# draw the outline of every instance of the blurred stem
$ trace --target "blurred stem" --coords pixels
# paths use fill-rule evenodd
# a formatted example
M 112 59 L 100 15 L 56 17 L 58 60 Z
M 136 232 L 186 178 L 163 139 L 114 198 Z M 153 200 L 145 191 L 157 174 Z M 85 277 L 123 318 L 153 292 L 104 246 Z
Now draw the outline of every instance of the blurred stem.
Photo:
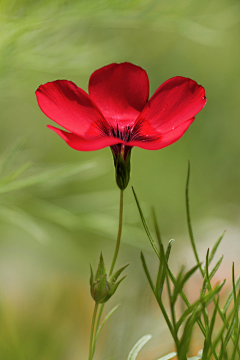
M 123 190 L 120 190 L 120 199 L 119 218 L 119 222 L 117 240 L 115 250 L 111 266 L 109 274 L 109 276 L 111 276 L 116 262 L 119 250 L 121 237 L 122 230 L 123 210 Z M 102 304 L 100 308 L 96 325 L 95 333 L 95 337 L 98 331 L 102 314 L 105 304 Z M 94 340 L 92 344 L 93 337 L 91 340 L 90 346 L 92 347 L 91 354 L 91 358 L 89 355 L 89 360 L 93 360 L 92 359 L 95 351 L 96 341 L 97 340 L 94 336 Z M 93 335 L 92 328 L 91 332 L 91 336 Z M 96 315 L 95 313 L 95 317 L 96 319 Z M 95 324 L 95 319 L 94 322 Z
M 93 360 L 92 359 L 94 352 L 92 348 L 93 342 L 94 329 L 95 325 L 96 317 L 98 308 L 98 304 L 96 302 L 95 304 L 93 314 L 92 320 L 91 331 L 90 338 L 89 355 L 89 360 Z

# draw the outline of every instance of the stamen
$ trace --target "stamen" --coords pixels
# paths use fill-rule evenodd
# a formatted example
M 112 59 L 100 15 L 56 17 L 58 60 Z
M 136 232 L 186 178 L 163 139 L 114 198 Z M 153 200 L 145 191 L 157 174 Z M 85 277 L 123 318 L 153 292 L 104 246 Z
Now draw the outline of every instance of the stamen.
M 112 128 L 111 131 L 113 136 L 127 142 L 130 141 L 131 136 L 132 134 L 129 126 L 121 131 L 119 130 L 119 126 L 118 123 L 116 129 Z

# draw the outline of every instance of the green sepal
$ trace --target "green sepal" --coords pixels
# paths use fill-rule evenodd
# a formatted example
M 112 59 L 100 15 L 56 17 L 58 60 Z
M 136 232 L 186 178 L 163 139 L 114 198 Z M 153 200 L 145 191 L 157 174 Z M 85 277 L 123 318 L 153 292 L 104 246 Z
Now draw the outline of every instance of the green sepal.
M 91 295 L 93 298 L 93 290 L 94 280 L 94 276 L 91 264 L 90 265 L 90 269 L 91 273 L 90 280 L 90 287 Z
M 129 263 L 125 265 L 118 270 L 111 276 L 109 280 L 111 284 L 112 283 L 115 283 L 122 272 L 125 268 L 129 266 L 130 263 Z
M 102 304 L 109 300 L 115 292 L 121 282 L 124 278 L 123 277 L 120 281 L 116 282 L 118 278 L 122 272 L 129 264 L 127 264 L 122 267 L 118 270 L 109 278 L 108 277 L 106 271 L 102 253 L 100 255 L 99 262 L 95 277 L 92 268 L 90 264 L 90 268 L 91 273 L 90 280 L 90 289 L 91 295 L 94 301 L 98 304 Z
M 123 278 L 118 281 L 118 282 L 111 286 L 111 287 L 104 299 L 104 302 L 107 302 L 113 295 L 116 291 L 121 282 L 125 279 L 126 276 L 123 277 Z
M 115 173 L 116 181 L 116 182 L 118 186 L 121 190 L 124 190 L 127 186 L 129 182 L 130 178 L 130 170 L 131 166 L 130 165 L 131 151 L 129 151 L 127 155 L 125 161 L 123 158 L 121 154 L 119 152 L 116 160 L 114 156 Z
M 104 262 L 102 252 L 101 252 L 99 260 L 99 262 L 95 277 L 95 281 L 98 281 L 102 276 L 106 274 L 106 271 Z

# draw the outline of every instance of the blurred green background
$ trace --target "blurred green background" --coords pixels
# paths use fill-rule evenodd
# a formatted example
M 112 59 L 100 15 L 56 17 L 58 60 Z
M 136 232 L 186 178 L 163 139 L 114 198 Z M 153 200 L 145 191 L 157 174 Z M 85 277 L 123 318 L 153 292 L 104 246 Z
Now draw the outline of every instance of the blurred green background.
M 0 358 L 4 360 L 65 360 L 86 359 L 87 355 L 93 303 L 89 293 L 89 263 L 96 267 L 101 249 L 109 268 L 114 249 L 117 230 L 119 192 L 115 184 L 112 156 L 109 148 L 94 152 L 76 152 L 45 126 L 51 123 L 39 109 L 35 97 L 35 90 L 40 84 L 57 79 L 69 79 L 87 91 L 89 77 L 94 70 L 110 63 L 128 61 L 145 68 L 149 76 L 151 94 L 167 79 L 177 75 L 190 77 L 205 87 L 208 102 L 184 136 L 177 143 L 158 151 L 150 151 L 134 148 L 132 154 L 132 172 L 130 185 L 134 186 L 151 227 L 151 205 L 155 207 L 164 241 L 175 238 L 172 263 L 177 271 L 181 263 L 192 264 L 194 260 L 188 241 L 185 213 L 184 193 L 188 159 L 191 163 L 190 195 L 193 223 L 200 252 L 202 257 L 223 230 L 228 230 L 220 250 L 226 257 L 220 277 L 228 277 L 231 273 L 231 260 L 239 271 L 240 168 L 239 164 L 240 34 L 240 2 L 231 0 L 171 0 L 167 1 L 147 0 L 71 0 L 1 0 L 0 7 L 0 107 L 1 117 L 0 148 L 1 153 L 0 196 Z M 127 278 L 107 306 L 107 310 L 119 303 L 123 304 L 112 317 L 102 334 L 96 351 L 96 360 L 124 360 L 134 343 L 144 334 L 151 332 L 154 336 L 138 359 L 154 359 L 174 350 L 168 332 L 145 279 L 140 262 L 140 249 L 145 251 L 154 272 L 157 266 L 141 224 L 130 186 L 125 192 L 124 223 L 121 250 L 116 266 L 131 262 Z M 196 339 L 191 350 L 194 356 L 202 346 L 201 339 Z M 187 289 L 190 297 L 197 297 L 198 287 Z

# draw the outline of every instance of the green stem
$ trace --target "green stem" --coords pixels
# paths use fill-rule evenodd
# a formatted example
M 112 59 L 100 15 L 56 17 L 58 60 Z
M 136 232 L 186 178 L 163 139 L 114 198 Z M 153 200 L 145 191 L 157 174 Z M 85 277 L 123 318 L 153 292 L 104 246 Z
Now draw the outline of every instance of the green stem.
M 120 201 L 119 218 L 119 223 L 117 239 L 115 250 L 111 266 L 109 274 L 109 276 L 111 276 L 115 265 L 119 250 L 120 243 L 122 230 L 122 226 L 123 212 L 123 190 L 120 190 Z
M 94 353 L 92 348 L 93 340 L 94 330 L 96 318 L 98 308 L 98 304 L 96 302 L 95 304 L 93 314 L 92 320 L 91 331 L 90 338 L 89 355 L 89 360 L 93 360 L 92 359 Z
M 100 308 L 97 321 L 96 326 L 95 334 L 93 343 L 92 348 L 92 356 L 93 356 L 95 351 L 96 343 L 97 340 L 96 335 L 100 326 L 100 322 L 102 314 L 105 304 L 103 303 Z
M 187 220 L 188 230 L 191 243 L 194 254 L 201 273 L 204 278 L 204 272 L 201 266 L 201 264 L 197 251 L 194 238 L 191 222 L 190 212 L 189 197 L 189 187 L 190 169 L 190 161 L 188 164 L 188 170 L 186 186 L 185 193 L 186 204 Z
M 190 211 L 189 196 L 189 189 L 190 169 L 190 161 L 188 164 L 188 169 L 186 185 L 185 192 L 186 207 L 187 219 L 188 230 L 191 243 L 192 247 L 195 257 L 196 261 L 199 266 L 200 271 L 203 278 L 204 278 L 205 274 L 203 269 L 202 268 L 200 260 L 198 255 L 197 250 L 195 243 L 192 226 L 191 221 Z M 200 322 L 202 327 L 201 329 L 206 339 L 206 330 L 201 322 L 201 318 L 197 321 L 199 326 Z M 211 346 L 212 352 L 215 358 L 216 360 L 217 358 L 217 354 L 211 343 Z M 218 304 L 218 310 L 221 317 L 222 317 L 222 313 Z M 214 299 L 213 301 L 216 306 L 216 300 Z M 211 288 L 211 283 L 210 285 L 210 290 Z
M 122 230 L 123 210 L 123 190 L 120 190 L 120 199 L 119 218 L 119 224 L 118 229 L 117 240 L 114 254 L 110 270 L 109 275 L 110 276 L 111 276 L 115 265 L 119 250 L 121 237 Z M 93 342 L 91 342 L 91 348 L 92 346 L 91 353 L 91 357 L 89 357 L 89 360 L 92 360 L 95 350 L 96 342 L 97 339 L 95 337 L 100 326 L 100 323 L 102 314 L 105 304 L 102 304 L 100 308 L 96 325 L 95 334 Z

